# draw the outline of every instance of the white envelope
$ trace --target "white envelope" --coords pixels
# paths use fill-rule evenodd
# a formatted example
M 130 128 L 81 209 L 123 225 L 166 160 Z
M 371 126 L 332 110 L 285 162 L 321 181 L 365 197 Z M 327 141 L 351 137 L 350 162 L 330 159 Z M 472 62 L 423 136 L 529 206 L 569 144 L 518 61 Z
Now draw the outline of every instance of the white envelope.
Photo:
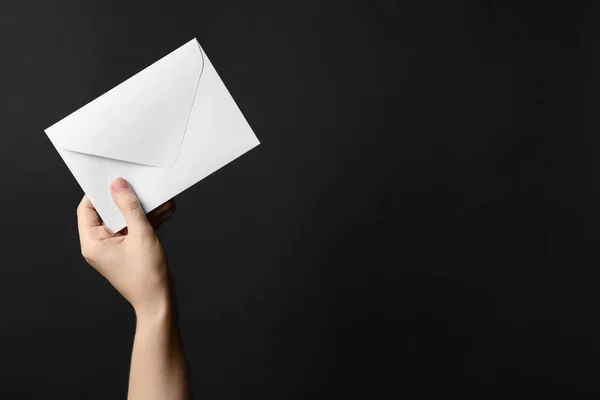
M 116 233 L 127 225 L 112 199 L 109 187 L 111 182 L 119 176 L 128 180 L 136 193 L 144 210 L 149 212 L 259 144 L 258 140 L 196 39 L 194 39 L 83 107 L 45 130 L 49 138 L 109 229 Z

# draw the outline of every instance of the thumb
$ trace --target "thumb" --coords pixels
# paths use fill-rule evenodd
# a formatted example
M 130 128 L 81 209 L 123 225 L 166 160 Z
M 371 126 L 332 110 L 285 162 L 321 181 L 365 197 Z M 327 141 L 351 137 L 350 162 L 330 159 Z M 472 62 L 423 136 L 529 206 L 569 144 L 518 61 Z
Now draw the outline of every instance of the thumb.
M 122 178 L 117 178 L 110 186 L 113 199 L 120 210 L 126 222 L 128 228 L 128 232 L 143 231 L 151 228 L 144 211 L 141 206 L 133 190 L 126 180 Z

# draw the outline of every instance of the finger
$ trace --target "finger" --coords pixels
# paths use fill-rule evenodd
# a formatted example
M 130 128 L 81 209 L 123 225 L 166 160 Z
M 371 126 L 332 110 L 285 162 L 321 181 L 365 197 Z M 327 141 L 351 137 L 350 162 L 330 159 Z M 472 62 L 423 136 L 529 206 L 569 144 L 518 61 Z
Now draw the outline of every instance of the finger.
M 151 227 L 141 206 L 133 190 L 126 180 L 118 177 L 111 185 L 111 192 L 114 202 L 120 210 L 126 222 L 129 233 L 141 233 L 150 231 Z
M 78 225 L 78 229 L 81 236 L 91 236 L 93 228 L 101 225 L 100 219 L 95 209 L 87 196 L 84 196 L 77 208 Z
M 169 209 L 160 214 L 153 216 L 153 218 L 149 219 L 149 221 L 152 226 L 155 230 L 159 228 L 165 221 L 173 215 L 173 211 Z
M 172 214 L 175 210 L 175 205 L 174 200 L 169 200 L 158 207 L 149 213 L 147 215 L 148 220 L 151 221 L 161 216 L 166 213 L 168 213 Z
M 106 239 L 115 237 L 120 236 L 119 233 L 114 233 L 103 223 L 102 223 L 98 226 L 96 226 L 92 228 L 93 237 L 100 240 L 104 240 Z

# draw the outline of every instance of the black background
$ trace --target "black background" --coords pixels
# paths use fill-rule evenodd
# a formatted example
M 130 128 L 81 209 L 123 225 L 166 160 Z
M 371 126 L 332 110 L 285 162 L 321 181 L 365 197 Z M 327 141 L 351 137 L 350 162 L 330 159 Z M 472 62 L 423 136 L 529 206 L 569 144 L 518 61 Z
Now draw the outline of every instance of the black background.
M 176 284 L 182 329 L 196 398 L 219 399 L 278 398 L 329 398 L 336 392 L 351 398 L 391 398 L 394 392 L 416 399 L 445 398 L 451 394 L 502 399 L 510 393 L 526 393 L 531 398 L 574 398 L 583 393 L 600 394 L 600 352 L 597 185 L 594 158 L 600 120 L 600 5 L 581 2 L 418 1 L 413 2 L 207 1 L 188 2 L 64 1 L 3 1 L 0 6 L 0 204 L 2 223 L 0 277 L 0 398 L 124 399 L 135 323 L 131 307 L 83 260 L 79 252 L 75 209 L 83 193 L 42 130 L 196 36 L 263 144 L 177 197 L 178 213 L 160 230 Z

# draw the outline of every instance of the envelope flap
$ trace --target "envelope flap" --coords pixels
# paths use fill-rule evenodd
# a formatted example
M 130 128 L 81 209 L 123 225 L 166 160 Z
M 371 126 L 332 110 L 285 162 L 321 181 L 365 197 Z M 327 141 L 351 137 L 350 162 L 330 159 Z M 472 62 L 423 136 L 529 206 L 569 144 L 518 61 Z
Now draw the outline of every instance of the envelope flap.
M 202 52 L 196 39 L 189 42 L 55 124 L 48 128 L 46 132 L 56 144 L 66 150 L 135 163 L 164 168 L 172 166 L 177 159 L 186 129 L 204 64 Z

